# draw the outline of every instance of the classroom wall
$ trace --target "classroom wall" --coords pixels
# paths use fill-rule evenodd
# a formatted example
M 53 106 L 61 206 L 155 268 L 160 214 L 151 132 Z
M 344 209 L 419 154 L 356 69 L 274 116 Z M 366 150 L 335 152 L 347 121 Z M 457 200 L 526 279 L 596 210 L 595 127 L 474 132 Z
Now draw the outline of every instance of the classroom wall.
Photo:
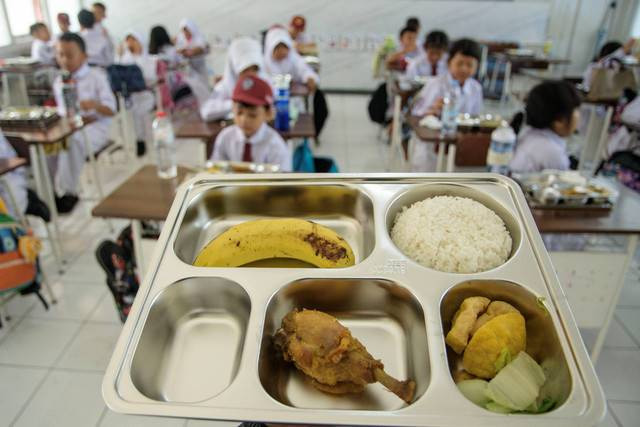
M 259 30 L 277 22 L 286 23 L 293 13 L 301 13 L 308 17 L 308 32 L 318 37 L 322 64 L 321 78 L 324 87 L 358 89 L 370 89 L 377 83 L 371 78 L 371 61 L 376 44 L 387 34 L 396 34 L 408 14 L 420 17 L 424 31 L 433 28 L 443 28 L 453 37 L 469 36 L 497 40 L 516 40 L 528 43 L 541 43 L 548 39 L 553 41 L 553 55 L 571 58 L 572 64 L 567 69 L 568 74 L 579 74 L 592 56 L 597 30 L 609 0 L 524 0 L 500 1 L 470 0 L 466 1 L 414 0 L 284 0 L 257 1 L 253 0 L 182 0 L 178 2 L 174 0 L 105 0 L 109 13 L 106 25 L 115 37 L 120 37 L 129 27 L 147 31 L 152 25 L 163 24 L 174 34 L 181 18 L 190 17 L 199 24 L 213 48 L 210 64 L 216 73 L 221 73 L 227 43 L 233 37 L 239 35 L 257 35 Z M 629 17 L 635 9 L 638 0 L 618 0 L 615 31 L 625 33 L 624 25 L 631 26 Z

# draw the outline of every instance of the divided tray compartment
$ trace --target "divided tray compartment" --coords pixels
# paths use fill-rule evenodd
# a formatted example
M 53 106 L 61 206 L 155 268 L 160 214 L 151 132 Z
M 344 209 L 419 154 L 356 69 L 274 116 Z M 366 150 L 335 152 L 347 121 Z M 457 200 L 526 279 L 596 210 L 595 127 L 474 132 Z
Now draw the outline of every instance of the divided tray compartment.
M 527 426 L 544 420 L 545 427 L 595 424 L 605 413 L 604 397 L 565 298 L 518 184 L 507 178 L 494 174 L 374 175 L 314 174 L 247 175 L 198 175 L 179 188 L 151 261 L 103 380 L 103 396 L 111 410 L 132 414 L 293 424 L 420 426 Z M 512 302 L 524 312 L 529 328 L 550 330 L 549 337 L 530 332 L 531 353 L 540 363 L 550 359 L 561 405 L 549 414 L 504 416 L 491 413 L 467 400 L 456 388 L 449 370 L 452 366 L 444 340 L 453 307 L 468 291 Z M 426 268 L 404 256 L 391 240 L 390 230 L 397 212 L 414 202 L 437 195 L 467 196 L 487 206 L 502 218 L 514 241 L 510 258 L 502 265 L 476 274 L 449 273 Z M 292 308 L 321 310 L 336 316 L 376 359 L 382 360 L 388 373 L 401 380 L 412 379 L 416 382 L 415 399 L 409 405 L 378 384 L 369 384 L 360 396 L 331 396 L 315 390 L 295 367 L 279 358 L 271 338 L 285 316 Z M 199 250 L 216 236 L 235 224 L 263 217 L 295 217 L 311 220 L 332 228 L 346 239 L 356 254 L 356 264 L 348 268 L 324 269 L 283 266 L 279 268 L 210 268 L 191 265 Z M 548 317 L 535 316 L 534 300 L 547 307 Z

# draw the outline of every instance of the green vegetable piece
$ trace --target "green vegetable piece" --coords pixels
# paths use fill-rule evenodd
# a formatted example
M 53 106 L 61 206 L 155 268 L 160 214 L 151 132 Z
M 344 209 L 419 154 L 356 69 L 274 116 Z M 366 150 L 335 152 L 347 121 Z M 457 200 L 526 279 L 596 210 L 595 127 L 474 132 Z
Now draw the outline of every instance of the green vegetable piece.
M 521 411 L 525 410 L 537 400 L 542 386 L 546 380 L 543 370 L 526 352 L 520 352 L 513 361 L 506 366 L 490 381 L 486 391 L 486 396 L 494 402 L 511 409 L 515 411 Z
M 554 407 L 555 407 L 556 403 L 553 399 L 549 398 L 544 398 L 546 399 L 543 399 L 540 405 L 537 410 L 537 413 L 543 413 L 551 411 Z
M 500 372 L 504 367 L 512 361 L 512 356 L 508 348 L 504 347 L 501 351 L 499 355 L 494 364 L 496 371 L 496 372 Z
M 509 414 L 514 412 L 514 411 L 510 409 L 492 401 L 488 402 L 485 406 L 486 409 L 492 412 L 504 414 Z
M 463 380 L 456 384 L 461 393 L 468 399 L 478 406 L 484 407 L 490 400 L 486 395 L 486 390 L 488 385 L 487 381 L 480 379 Z

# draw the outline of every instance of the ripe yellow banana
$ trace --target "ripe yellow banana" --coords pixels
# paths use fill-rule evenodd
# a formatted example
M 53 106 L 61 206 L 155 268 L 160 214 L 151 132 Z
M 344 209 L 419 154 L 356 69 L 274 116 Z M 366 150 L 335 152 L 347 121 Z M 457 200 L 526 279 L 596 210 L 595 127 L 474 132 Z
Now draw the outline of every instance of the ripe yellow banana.
M 245 222 L 232 227 L 212 240 L 203 248 L 194 261 L 194 266 L 225 267 L 238 267 L 255 261 L 272 258 L 289 258 L 301 260 L 320 268 L 336 268 L 354 265 L 355 257 L 350 245 L 339 235 L 334 231 L 321 225 L 306 220 L 293 218 L 280 218 L 276 219 L 262 219 Z

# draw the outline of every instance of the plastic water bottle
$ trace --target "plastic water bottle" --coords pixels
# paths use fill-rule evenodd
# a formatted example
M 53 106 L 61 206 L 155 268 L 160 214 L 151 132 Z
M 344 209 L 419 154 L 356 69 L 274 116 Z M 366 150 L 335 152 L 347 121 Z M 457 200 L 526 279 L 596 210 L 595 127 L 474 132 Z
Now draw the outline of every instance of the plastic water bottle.
M 172 124 L 169 118 L 163 110 L 156 113 L 156 117 L 153 123 L 153 141 L 156 152 L 157 172 L 159 177 L 165 179 L 175 178 L 177 176 L 176 153 L 175 137 Z
M 78 121 L 80 118 L 78 100 L 77 82 L 72 77 L 71 73 L 65 72 L 62 76 L 62 96 L 67 119 L 74 121 Z
M 458 103 L 458 98 L 455 91 L 448 91 L 443 98 L 443 103 L 441 117 L 442 126 L 441 131 L 442 136 L 450 137 L 455 136 L 457 129 Z
M 516 138 L 515 132 L 506 121 L 502 121 L 500 126 L 491 133 L 491 141 L 486 160 L 488 171 L 505 175 L 509 175 L 510 172 L 509 165 L 514 153 Z
M 274 78 L 274 84 L 276 92 L 275 97 L 275 105 L 276 113 L 274 126 L 277 131 L 288 131 L 290 127 L 289 115 L 290 101 L 290 89 L 291 75 L 286 74 L 284 75 L 276 75 Z

